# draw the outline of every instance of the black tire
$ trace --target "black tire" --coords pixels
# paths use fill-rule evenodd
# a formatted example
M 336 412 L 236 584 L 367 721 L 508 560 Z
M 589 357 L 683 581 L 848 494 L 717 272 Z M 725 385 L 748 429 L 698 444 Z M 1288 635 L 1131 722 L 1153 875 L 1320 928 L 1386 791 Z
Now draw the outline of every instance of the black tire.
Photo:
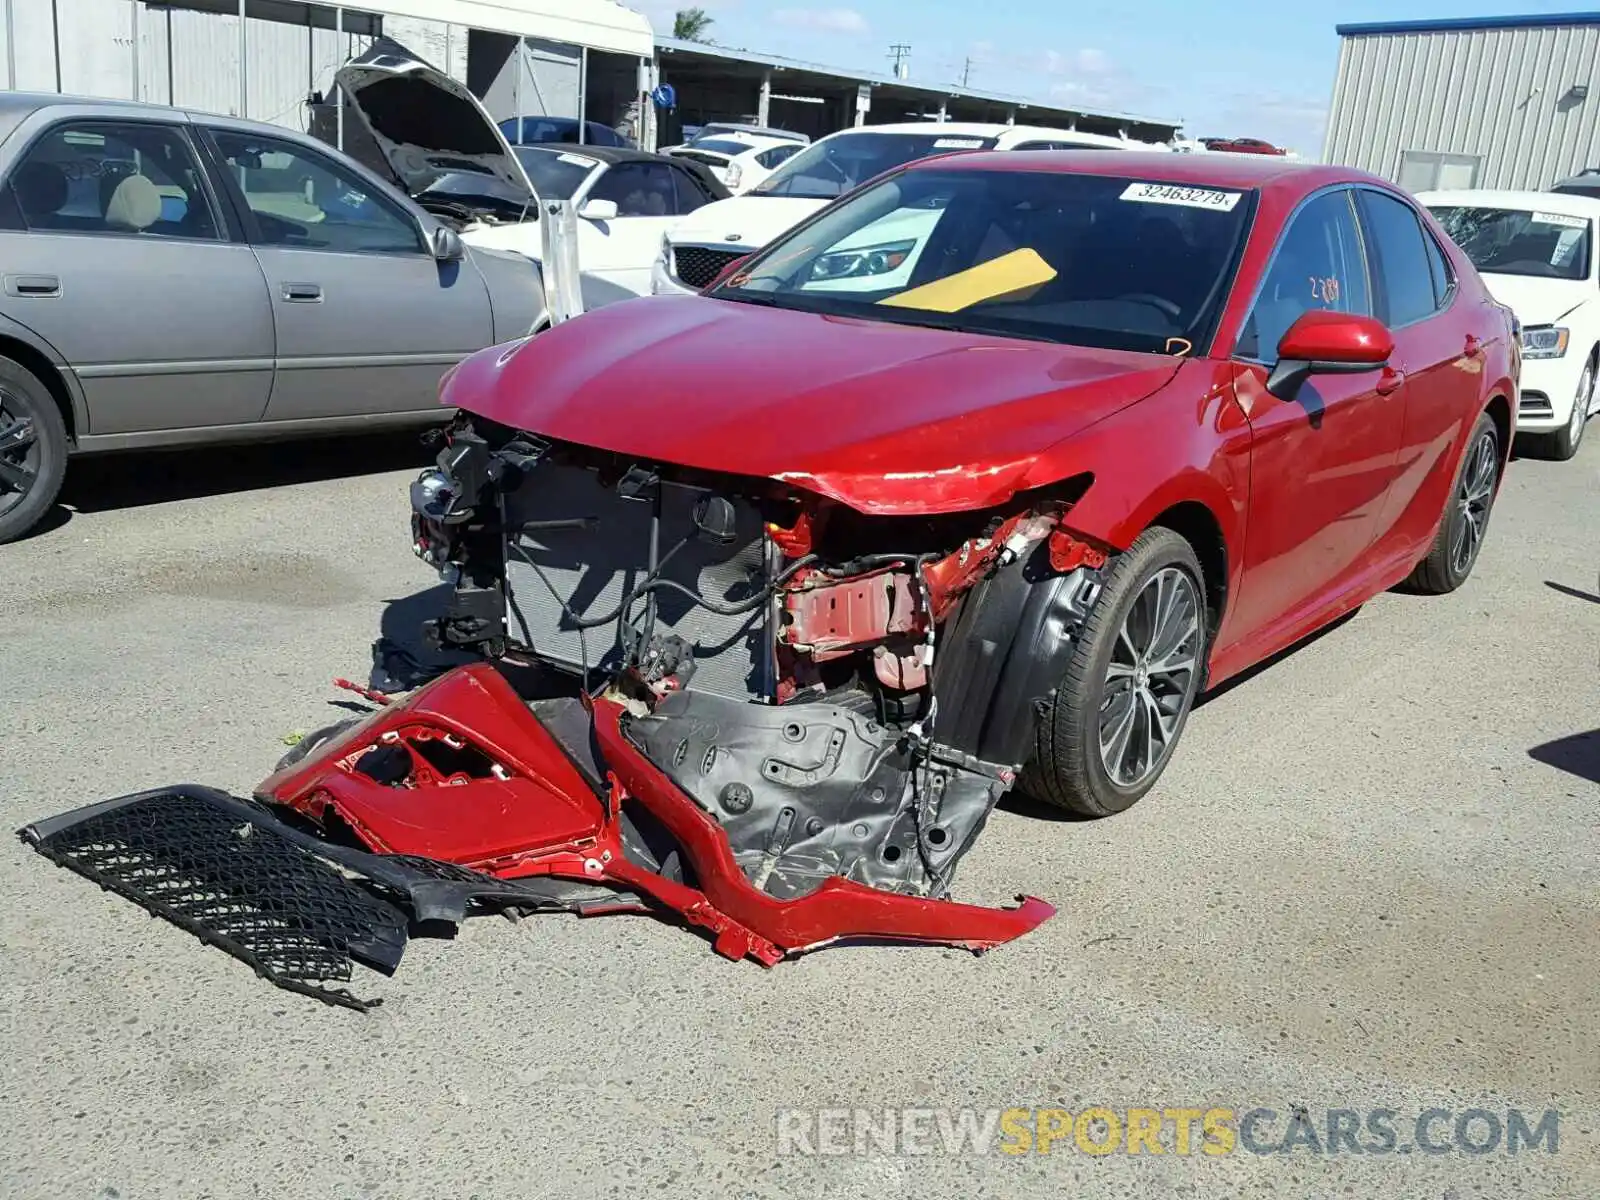
M 0 357 L 0 443 L 12 443 L 0 452 L 0 545 L 15 540 L 31 531 L 53 506 L 63 484 L 69 450 L 68 434 L 59 409 L 51 393 L 34 374 L 12 359 Z
M 1432 595 L 1446 594 L 1459 588 L 1470 575 L 1487 534 L 1500 472 L 1500 435 L 1493 419 L 1486 411 L 1479 417 L 1460 460 L 1443 517 L 1431 548 L 1406 581 L 1406 586 L 1415 591 Z M 1487 455 L 1487 492 L 1482 492 L 1485 485 L 1483 455 Z M 1471 528 L 1464 528 L 1469 520 L 1469 510 L 1476 514 Z M 1463 537 L 1471 539 L 1463 556 Z M 1482 497 L 1468 502 L 1468 493 Z
M 1588 418 L 1587 410 L 1592 402 L 1592 395 L 1595 384 L 1596 360 L 1592 354 L 1582 374 L 1574 401 L 1573 415 L 1562 429 L 1546 436 L 1544 440 L 1545 457 L 1557 461 L 1567 461 L 1574 457 L 1581 443 Z
M 1147 530 L 1107 567 L 1102 590 L 1087 617 L 1061 683 L 1038 720 L 1033 755 L 1018 785 L 1025 795 L 1081 816 L 1103 817 L 1127 810 L 1153 787 L 1172 758 L 1203 678 L 1210 625 L 1203 571 L 1190 543 L 1172 530 L 1160 527 Z M 1101 744 L 1102 720 L 1111 717 L 1119 696 L 1128 696 L 1130 721 L 1148 720 L 1148 709 L 1139 709 L 1139 685 L 1131 676 L 1110 680 L 1114 655 L 1119 661 L 1127 655 L 1128 643 L 1118 643 L 1137 602 L 1143 604 L 1147 586 L 1162 586 L 1159 576 L 1180 590 L 1186 580 L 1194 606 L 1194 633 L 1182 644 L 1192 649 L 1193 664 L 1180 684 L 1163 693 L 1163 712 L 1170 701 L 1174 721 L 1151 771 L 1126 783 L 1112 777 Z

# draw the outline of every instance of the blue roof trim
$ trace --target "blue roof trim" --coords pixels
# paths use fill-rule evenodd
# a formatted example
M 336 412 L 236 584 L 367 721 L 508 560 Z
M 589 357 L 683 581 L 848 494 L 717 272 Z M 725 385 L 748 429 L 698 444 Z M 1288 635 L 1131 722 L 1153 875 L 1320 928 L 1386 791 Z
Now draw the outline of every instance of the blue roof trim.
M 1336 25 L 1336 32 L 1340 37 L 1365 35 L 1484 30 L 1508 28 L 1551 27 L 1589 25 L 1600 25 L 1600 12 L 1591 11 L 1562 14 L 1531 14 L 1496 17 L 1450 18 Z

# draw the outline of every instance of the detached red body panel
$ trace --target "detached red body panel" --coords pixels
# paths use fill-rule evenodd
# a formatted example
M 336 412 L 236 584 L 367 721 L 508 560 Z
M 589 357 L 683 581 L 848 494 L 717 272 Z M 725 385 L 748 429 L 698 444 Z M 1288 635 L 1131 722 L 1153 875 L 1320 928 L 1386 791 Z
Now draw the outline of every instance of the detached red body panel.
M 649 761 L 623 734 L 624 709 L 604 699 L 592 702 L 593 739 L 608 776 L 603 793 L 597 792 L 506 680 L 492 666 L 476 664 L 456 669 L 319 747 L 304 760 L 264 780 L 257 798 L 294 809 L 324 828 L 340 820 L 372 851 L 440 859 L 505 879 L 550 876 L 615 887 L 646 899 L 712 934 L 718 953 L 772 965 L 785 956 L 841 940 L 890 940 L 938 943 L 980 950 L 1012 940 L 1038 926 L 1056 911 L 1042 900 L 1020 896 L 1017 908 L 995 909 L 884 891 L 834 876 L 803 897 L 781 900 L 754 887 L 738 864 L 718 823 Z M 670 834 L 689 863 L 693 887 L 632 858 L 622 827 L 623 804 L 636 801 Z M 471 766 L 452 773 L 440 769 L 441 746 Z

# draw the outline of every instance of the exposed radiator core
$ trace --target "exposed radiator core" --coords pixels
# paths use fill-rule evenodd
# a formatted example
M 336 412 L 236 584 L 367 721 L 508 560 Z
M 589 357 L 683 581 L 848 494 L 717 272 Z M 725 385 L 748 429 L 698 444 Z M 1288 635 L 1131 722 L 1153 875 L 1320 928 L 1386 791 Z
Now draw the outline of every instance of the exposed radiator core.
M 567 670 L 581 671 L 585 653 L 577 628 L 557 603 L 552 588 L 579 617 L 591 618 L 611 613 L 648 572 L 653 499 L 626 499 L 602 485 L 595 471 L 546 461 L 502 497 L 506 534 L 507 635 L 510 641 Z M 691 645 L 696 665 L 689 688 L 734 699 L 772 699 L 775 689 L 771 604 L 734 616 L 719 615 L 671 589 L 656 590 L 656 636 L 676 635 Z M 754 595 L 763 576 L 768 549 L 761 517 L 753 507 L 736 502 L 736 536 L 732 544 L 716 545 L 693 537 L 673 554 L 660 574 L 715 602 L 729 605 Z M 662 482 L 661 556 L 694 532 L 693 509 L 703 490 Z M 590 668 L 615 669 L 621 661 L 615 622 L 585 631 Z M 531 523 L 572 521 L 590 519 L 586 528 L 516 530 Z M 642 598 L 632 607 L 635 623 L 642 622 L 646 604 Z

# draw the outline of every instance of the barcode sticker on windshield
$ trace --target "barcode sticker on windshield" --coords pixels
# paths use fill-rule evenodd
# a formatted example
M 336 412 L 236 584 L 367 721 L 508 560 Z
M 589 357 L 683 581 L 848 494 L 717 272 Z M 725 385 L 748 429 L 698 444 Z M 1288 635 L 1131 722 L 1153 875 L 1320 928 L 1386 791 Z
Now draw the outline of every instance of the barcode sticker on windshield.
M 1588 222 L 1585 218 L 1545 212 L 1533 212 L 1532 217 L 1533 222 L 1568 228 L 1579 229 L 1585 228 Z
M 1182 206 L 1220 211 L 1232 211 L 1242 196 L 1241 192 L 1230 192 L 1166 184 L 1136 183 L 1129 185 L 1121 195 L 1121 200 Z
M 984 144 L 982 139 L 958 138 L 947 137 L 937 139 L 934 143 L 934 149 L 970 149 L 981 148 Z

